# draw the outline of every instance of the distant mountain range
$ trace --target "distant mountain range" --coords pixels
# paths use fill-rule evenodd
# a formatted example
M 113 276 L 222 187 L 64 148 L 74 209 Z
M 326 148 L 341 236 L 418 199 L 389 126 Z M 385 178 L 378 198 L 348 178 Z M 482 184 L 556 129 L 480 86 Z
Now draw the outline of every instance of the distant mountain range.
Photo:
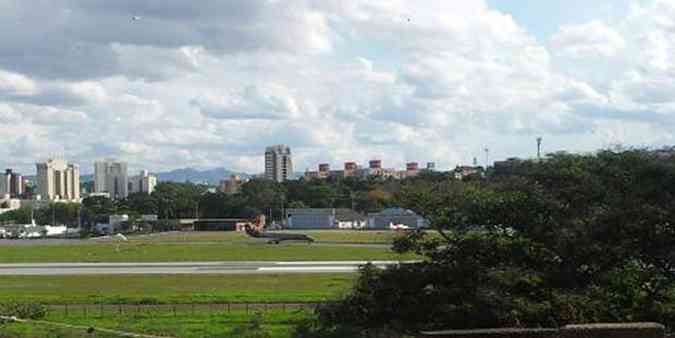
M 250 178 L 252 175 L 232 171 L 221 167 L 212 169 L 200 170 L 189 168 L 177 169 L 167 172 L 153 173 L 158 177 L 158 181 L 178 182 L 180 183 L 185 182 L 199 183 L 213 185 L 218 185 L 220 181 L 232 175 L 238 175 L 242 178 Z
M 242 179 L 254 177 L 253 175 L 235 172 L 221 167 L 212 169 L 200 170 L 189 168 L 177 169 L 166 172 L 152 173 L 153 175 L 157 176 L 159 182 L 176 182 L 180 183 L 189 182 L 200 184 L 218 185 L 220 181 L 227 178 L 232 175 L 239 175 Z M 90 182 L 94 179 L 92 174 L 80 176 L 80 182 L 85 183 Z M 27 179 L 35 181 L 35 176 L 26 176 Z M 130 177 L 136 174 L 129 172 Z

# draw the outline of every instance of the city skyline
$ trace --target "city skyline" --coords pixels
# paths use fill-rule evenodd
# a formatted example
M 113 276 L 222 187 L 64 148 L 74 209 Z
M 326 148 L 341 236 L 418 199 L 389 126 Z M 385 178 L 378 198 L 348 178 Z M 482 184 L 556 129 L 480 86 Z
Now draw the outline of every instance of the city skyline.
M 120 2 L 115 4 L 54 0 L 39 6 L 14 0 L 0 5 L 0 31 L 22 33 L 0 35 L 0 123 L 4 131 L 0 146 L 0 166 L 31 175 L 34 163 L 58 153 L 81 165 L 83 174 L 93 173 L 92 159 L 113 157 L 128 163 L 130 170 L 164 171 L 179 168 L 227 168 L 237 172 L 261 173 L 260 150 L 270 144 L 287 144 L 293 149 L 296 172 L 317 164 L 385 158 L 397 168 L 410 161 L 433 161 L 444 170 L 482 157 L 486 147 L 492 160 L 532 156 L 536 150 L 533 141 L 538 135 L 546 139 L 542 151 L 587 152 L 617 144 L 658 147 L 674 143 L 675 99 L 675 43 L 670 28 L 675 22 L 675 2 L 662 0 L 484 1 L 459 2 L 357 1 L 346 3 L 303 1 L 276 2 L 240 0 L 206 5 L 189 3 Z M 21 56 L 20 50 L 40 50 L 29 57 Z M 280 26 L 289 38 L 278 37 Z M 249 22 L 256 22 L 255 29 L 247 29 Z

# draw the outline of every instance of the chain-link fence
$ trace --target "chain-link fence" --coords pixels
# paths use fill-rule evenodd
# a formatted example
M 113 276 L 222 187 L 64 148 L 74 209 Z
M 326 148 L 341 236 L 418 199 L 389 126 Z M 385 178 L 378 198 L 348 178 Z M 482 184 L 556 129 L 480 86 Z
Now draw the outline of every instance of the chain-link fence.
M 173 316 L 186 315 L 240 312 L 248 313 L 278 311 L 285 312 L 298 311 L 296 310 L 314 311 L 320 303 L 214 303 L 210 304 L 77 304 L 47 305 L 48 311 L 53 314 L 60 314 L 66 317 L 71 316 L 98 317 L 102 317 L 114 315 L 175 315 Z

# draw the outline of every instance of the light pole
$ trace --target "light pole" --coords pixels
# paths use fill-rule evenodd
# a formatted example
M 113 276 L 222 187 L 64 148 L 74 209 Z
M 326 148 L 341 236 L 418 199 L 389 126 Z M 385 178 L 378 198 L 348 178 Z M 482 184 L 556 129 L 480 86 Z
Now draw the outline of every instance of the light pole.
M 489 148 L 485 147 L 487 148 L 484 148 L 485 156 L 485 170 L 487 171 L 489 164 Z
M 537 146 L 537 159 L 540 160 L 541 160 L 541 146 L 543 138 L 542 137 L 538 137 L 536 138 Z

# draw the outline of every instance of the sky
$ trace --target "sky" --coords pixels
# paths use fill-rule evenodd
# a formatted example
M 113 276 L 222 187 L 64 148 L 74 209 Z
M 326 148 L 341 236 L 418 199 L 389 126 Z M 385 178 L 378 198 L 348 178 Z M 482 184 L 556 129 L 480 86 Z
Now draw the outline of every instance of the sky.
M 589 152 L 613 146 L 656 147 L 675 144 L 675 0 L 474 0 L 470 1 L 400 0 L 115 0 L 0 0 L 0 166 L 34 174 L 35 163 L 57 155 L 80 165 L 83 173 L 91 173 L 96 159 L 114 158 L 128 162 L 130 170 L 164 171 L 179 168 L 224 168 L 251 173 L 262 172 L 265 146 L 286 143 L 292 148 L 295 171 L 313 169 L 321 162 L 339 168 L 345 160 L 366 163 L 370 159 L 382 159 L 385 167 L 403 167 L 406 162 L 435 162 L 440 169 L 513 157 L 534 157 L 537 137 L 543 137 L 542 151 Z

